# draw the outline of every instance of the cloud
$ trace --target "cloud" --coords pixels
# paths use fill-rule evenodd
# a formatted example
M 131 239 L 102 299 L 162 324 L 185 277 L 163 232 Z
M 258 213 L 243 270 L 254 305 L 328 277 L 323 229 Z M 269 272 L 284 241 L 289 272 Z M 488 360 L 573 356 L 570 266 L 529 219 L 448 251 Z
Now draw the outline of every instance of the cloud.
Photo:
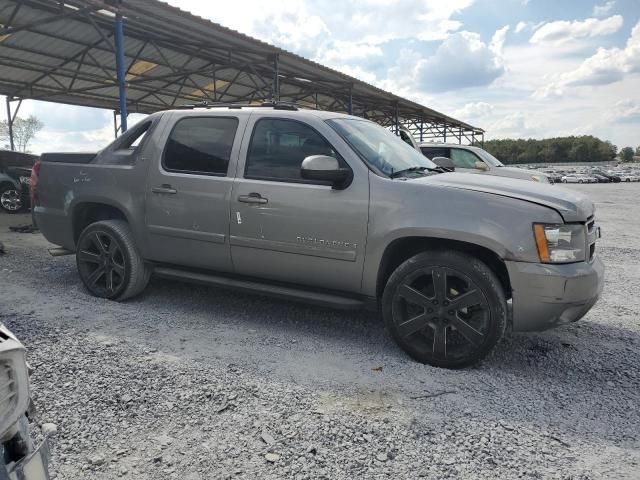
M 563 73 L 534 93 L 534 98 L 543 98 L 551 96 L 560 96 L 564 94 L 567 86 L 603 85 L 616 82 L 623 79 L 627 75 L 640 72 L 640 21 L 632 30 L 631 34 L 624 48 L 599 48 L 594 55 L 584 60 L 580 66 L 574 70 Z
M 423 59 L 417 52 L 409 50 L 402 50 L 398 63 L 389 73 L 390 78 L 399 77 L 417 89 L 424 92 L 441 92 L 471 87 L 488 85 L 505 72 L 502 55 L 502 51 L 509 26 L 497 30 L 489 44 L 485 43 L 477 33 L 465 31 L 453 34 L 443 41 L 432 56 Z
M 530 26 L 530 23 L 529 22 L 519 21 L 515 28 L 515 33 L 520 33 L 526 29 Z
M 464 119 L 476 119 L 487 116 L 489 114 L 494 111 L 494 106 L 488 103 L 484 102 L 472 102 L 470 103 L 466 103 L 463 108 L 458 109 L 453 112 L 453 116 L 457 118 Z
M 353 60 L 361 60 L 373 57 L 379 57 L 383 56 L 383 50 L 377 45 L 362 43 L 358 43 L 346 41 L 334 41 L 324 47 L 318 54 L 316 60 L 321 63 L 334 65 L 343 62 Z
M 615 0 L 610 0 L 600 5 L 596 4 L 593 9 L 593 15 L 596 17 L 603 17 L 609 14 L 612 9 L 615 5 Z
M 612 109 L 609 110 L 608 115 L 608 119 L 620 123 L 635 123 L 640 122 L 640 102 L 629 99 L 616 102 Z
M 404 39 L 415 39 L 427 41 L 442 40 L 463 25 L 452 17 L 472 5 L 474 0 L 449 0 L 445 3 L 438 0 L 360 0 L 356 2 L 328 2 L 296 0 L 280 0 L 276 8 L 265 9 L 264 0 L 236 0 L 232 2 L 216 2 L 216 9 L 210 8 L 210 3 L 199 0 L 167 0 L 171 4 L 265 41 L 314 59 L 333 42 L 342 41 L 358 44 L 381 45 L 391 40 Z
M 531 44 L 560 44 L 581 38 L 586 38 L 607 35 L 614 33 L 622 27 L 624 18 L 620 15 L 615 15 L 601 20 L 594 18 L 589 18 L 584 20 L 566 21 L 557 21 L 545 23 L 537 29 L 530 39 Z

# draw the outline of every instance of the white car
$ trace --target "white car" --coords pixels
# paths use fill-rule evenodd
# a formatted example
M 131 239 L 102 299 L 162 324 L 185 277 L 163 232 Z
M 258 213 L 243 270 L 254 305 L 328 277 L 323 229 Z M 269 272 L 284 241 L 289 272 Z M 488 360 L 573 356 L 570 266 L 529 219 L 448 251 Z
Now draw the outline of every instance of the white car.
M 491 175 L 527 180 L 542 183 L 553 183 L 549 175 L 532 169 L 532 167 L 526 168 L 507 167 L 496 158 L 488 152 L 478 147 L 457 144 L 437 143 L 417 143 L 407 128 L 401 127 L 399 134 L 401 139 L 438 165 L 445 159 L 450 168 L 454 168 L 458 172 Z
M 640 181 L 640 179 L 638 176 L 631 174 L 624 173 L 619 175 L 620 177 L 622 182 L 635 182 Z
M 562 183 L 590 183 L 588 180 L 581 175 L 577 174 L 568 174 L 564 176 L 563 176 L 561 180 Z

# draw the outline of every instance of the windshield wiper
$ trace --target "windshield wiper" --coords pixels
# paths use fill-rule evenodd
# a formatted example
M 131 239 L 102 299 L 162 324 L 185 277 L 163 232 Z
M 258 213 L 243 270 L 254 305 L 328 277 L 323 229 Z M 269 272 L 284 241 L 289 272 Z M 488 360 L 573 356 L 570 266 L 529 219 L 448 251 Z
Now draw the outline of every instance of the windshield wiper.
M 427 167 L 421 166 L 416 166 L 412 167 L 396 171 L 394 171 L 390 174 L 390 178 L 396 178 L 404 174 L 414 172 L 422 172 L 426 170 L 432 170 Z
M 408 168 L 392 172 L 389 176 L 391 178 L 397 178 L 407 173 L 412 173 L 414 172 L 421 173 L 426 171 L 440 173 L 446 173 L 451 171 L 447 169 L 442 167 L 431 168 L 422 166 L 416 166 Z

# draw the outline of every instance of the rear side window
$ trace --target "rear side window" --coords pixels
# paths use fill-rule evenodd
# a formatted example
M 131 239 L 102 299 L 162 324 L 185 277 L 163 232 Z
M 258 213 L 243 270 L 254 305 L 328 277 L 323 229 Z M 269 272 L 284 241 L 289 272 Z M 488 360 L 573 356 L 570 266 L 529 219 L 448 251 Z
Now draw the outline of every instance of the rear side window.
M 165 170 L 174 172 L 211 175 L 226 175 L 238 123 L 237 118 L 207 117 L 192 117 L 179 120 L 174 127 L 167 142 L 163 159 L 163 166 Z
M 245 178 L 263 179 L 267 180 L 312 183 L 324 183 L 322 182 L 311 182 L 301 178 L 301 164 L 306 157 L 314 155 L 325 155 L 335 157 L 342 165 L 343 161 L 332 147 L 321 135 L 308 125 L 296 121 L 281 119 L 263 119 L 258 121 L 254 130 L 248 152 L 245 173 Z
M 449 153 L 448 148 L 436 147 L 421 147 L 422 152 L 427 158 L 432 159 L 436 157 L 448 157 Z

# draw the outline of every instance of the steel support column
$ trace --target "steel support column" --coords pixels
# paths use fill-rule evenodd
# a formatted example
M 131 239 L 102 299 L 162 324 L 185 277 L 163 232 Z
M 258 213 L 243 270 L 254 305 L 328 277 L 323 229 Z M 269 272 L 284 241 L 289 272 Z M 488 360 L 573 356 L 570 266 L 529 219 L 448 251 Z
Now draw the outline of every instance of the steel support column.
M 421 142 L 425 141 L 423 139 L 424 125 L 424 121 L 423 117 L 421 117 L 420 124 L 420 142 Z
M 10 99 L 7 95 L 6 99 L 7 121 L 8 125 L 10 145 L 10 150 L 15 152 L 15 148 L 13 134 L 13 119 L 11 114 L 11 110 Z
M 399 123 L 399 118 L 398 105 L 396 102 L 395 106 L 394 115 L 394 119 L 395 133 L 398 134 L 399 134 L 400 130 Z
M 127 96 L 125 74 L 126 76 L 125 67 L 124 42 L 124 28 L 122 15 L 118 13 L 116 16 L 115 31 L 115 37 L 117 76 L 117 80 L 119 88 L 120 122 L 120 130 L 123 134 L 127 129 Z
M 352 86 L 349 87 L 348 107 L 348 113 L 349 115 L 353 115 L 353 101 L 352 90 Z
M 280 98 L 279 70 L 279 58 L 278 54 L 274 55 L 273 64 L 274 76 L 272 90 L 272 102 L 279 102 Z

